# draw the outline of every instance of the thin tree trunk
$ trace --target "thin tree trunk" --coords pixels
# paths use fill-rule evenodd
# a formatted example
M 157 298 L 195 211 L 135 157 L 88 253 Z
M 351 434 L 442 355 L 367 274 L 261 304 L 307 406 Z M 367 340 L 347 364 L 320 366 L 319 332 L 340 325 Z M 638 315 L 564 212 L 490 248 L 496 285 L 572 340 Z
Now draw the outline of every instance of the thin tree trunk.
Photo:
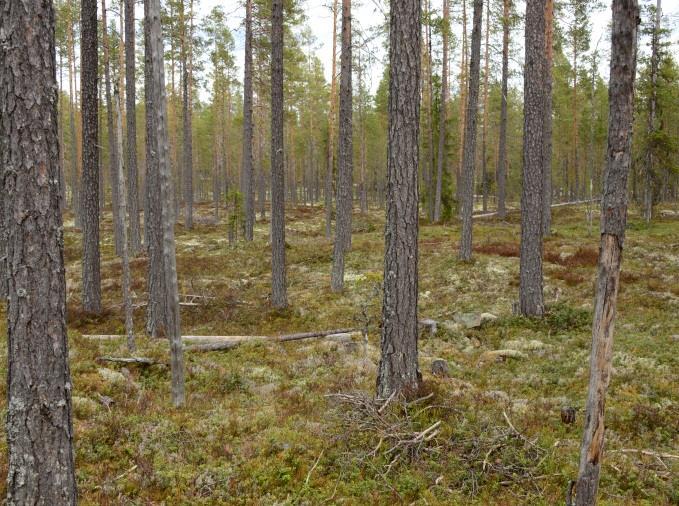
M 474 0 L 473 21 L 469 77 L 469 84 L 464 142 L 464 150 L 461 199 L 461 210 L 462 226 L 459 252 L 458 256 L 461 261 L 471 261 L 472 253 L 472 217 L 474 202 L 474 182 L 476 155 L 476 145 L 479 85 L 480 63 L 480 54 L 483 5 L 483 0 Z
M 377 376 L 377 397 L 385 399 L 397 392 L 407 396 L 416 395 L 421 379 L 418 364 L 417 341 L 418 337 L 417 316 L 418 294 L 418 186 L 420 95 L 421 0 L 391 1 L 389 62 L 390 76 L 387 182 L 387 216 L 385 240 L 384 292 L 382 314 L 381 356 Z
M 283 74 L 283 46 L 284 42 L 283 27 L 283 0 L 272 0 L 271 61 L 271 190 L 271 238 L 272 260 L 272 287 L 271 300 L 273 307 L 278 309 L 287 307 L 287 294 L 285 248 L 285 213 L 284 154 L 284 119 Z
M 490 6 L 488 2 L 486 6 L 486 27 L 485 36 L 484 75 L 483 119 L 482 134 L 482 148 L 481 152 L 482 174 L 482 190 L 483 194 L 482 209 L 486 213 L 488 206 L 488 196 L 489 190 L 488 186 L 487 157 L 488 104 L 489 60 L 489 45 L 490 23 Z
M 427 161 L 427 169 L 429 184 L 427 189 L 428 193 L 428 216 L 430 221 L 434 222 L 435 200 L 436 188 L 437 182 L 435 172 L 435 157 L 433 127 L 433 80 L 432 75 L 433 71 L 432 52 L 431 22 L 427 22 L 426 27 L 427 75 L 427 92 L 428 98 L 426 115 L 427 115 L 428 152 Z M 427 10 L 428 16 L 431 16 L 431 7 L 430 0 L 426 0 Z
M 135 256 L 141 249 L 141 240 L 139 210 L 139 191 L 137 159 L 136 99 L 136 72 L 135 37 L 134 0 L 124 0 L 125 8 L 125 58 L 126 100 L 127 154 L 127 175 L 128 181 L 130 253 Z
M 353 110 L 352 99 L 353 95 L 352 88 L 351 11 L 351 0 L 342 0 L 342 41 L 341 64 L 339 122 L 338 176 L 337 193 L 337 211 L 335 237 L 331 278 L 331 289 L 336 292 L 343 290 L 345 253 L 349 250 L 351 243 L 351 235 L 353 199 L 353 135 L 352 114 Z
M 182 108 L 183 130 L 183 166 L 182 177 L 183 181 L 184 219 L 185 227 L 190 230 L 193 226 L 193 180 L 192 127 L 192 32 L 193 5 L 191 1 L 189 6 L 190 27 L 187 27 L 187 22 L 184 10 L 184 0 L 181 0 L 180 6 L 181 38 L 182 78 Z
M 651 76 L 650 74 L 651 85 L 649 103 L 648 128 L 648 137 L 651 138 L 656 131 L 657 91 L 657 85 L 659 61 L 659 37 L 661 17 L 661 0 L 656 0 L 655 18 L 651 44 Z M 652 146 L 648 145 L 646 149 L 646 161 L 644 169 L 644 188 L 643 211 L 644 218 L 647 223 L 651 222 L 653 214 L 654 196 L 655 159 Z
M 446 127 L 447 113 L 448 91 L 448 39 L 450 30 L 449 17 L 449 0 L 443 0 L 443 16 L 442 39 L 443 47 L 441 96 L 439 110 L 439 124 L 438 155 L 436 181 L 436 189 L 434 209 L 434 222 L 439 222 L 441 219 L 441 210 L 443 171 L 446 158 Z
M 545 76 L 546 103 L 545 107 L 544 132 L 543 191 L 542 222 L 543 236 L 549 236 L 551 232 L 552 177 L 552 78 L 553 56 L 553 18 L 554 0 L 546 0 L 545 5 L 545 21 L 546 67 Z
M 508 62 L 509 44 L 509 28 L 510 0 L 503 0 L 503 15 L 502 19 L 503 33 L 502 56 L 501 97 L 501 105 L 498 146 L 498 155 L 496 171 L 497 187 L 497 201 L 498 217 L 503 221 L 506 216 L 506 188 L 507 166 L 507 151 L 506 147 L 507 127 Z
M 74 219 L 76 227 L 80 226 L 80 200 L 78 167 L 77 142 L 75 112 L 75 67 L 73 23 L 74 19 L 68 19 L 68 44 L 69 88 L 69 97 L 70 101 L 69 112 L 69 125 L 71 140 L 70 146 L 71 184 L 71 208 L 74 213 Z
M 456 194 L 456 204 L 460 210 L 462 182 L 461 177 L 464 153 L 464 139 L 466 124 L 465 116 L 467 108 L 467 92 L 468 88 L 467 63 L 467 0 L 462 0 L 462 7 L 463 11 L 462 20 L 462 35 L 460 77 L 459 125 L 459 150 L 458 163 L 455 168 Z
M 82 260 L 82 305 L 83 311 L 97 314 L 101 312 L 100 241 L 99 219 L 100 212 L 99 203 L 99 156 L 98 139 L 99 135 L 98 106 L 98 47 L 97 4 L 96 0 L 83 0 L 81 12 L 82 16 L 81 27 L 81 86 L 82 100 L 83 160 L 82 203 L 77 206 L 81 209 L 83 233 L 82 238 L 83 253 Z
M 358 64 L 359 74 L 359 114 L 361 142 L 360 149 L 360 203 L 361 213 L 365 214 L 368 210 L 366 173 L 367 155 L 365 114 L 364 97 L 363 68 L 361 64 L 360 51 Z
M 545 26 L 545 0 L 528 0 L 526 10 L 525 51 L 524 92 L 524 116 L 523 181 L 521 204 L 521 238 L 519 303 L 522 316 L 541 317 L 544 312 L 542 262 L 542 226 L 544 139 L 544 127 L 546 98 L 545 73 L 546 69 Z
M 152 88 L 154 99 L 154 132 L 150 133 L 156 137 L 157 155 L 160 180 L 161 216 L 162 228 L 162 252 L 164 271 L 164 277 L 166 325 L 165 332 L 170 341 L 172 386 L 172 400 L 175 407 L 184 404 L 185 395 L 183 350 L 181 340 L 174 232 L 174 217 L 169 204 L 172 197 L 171 170 L 170 172 L 167 126 L 167 105 L 165 93 L 163 47 L 163 42 L 160 18 L 160 0 L 148 0 L 149 5 L 147 19 L 149 24 Z
M 136 350 L 133 322 L 133 311 L 131 295 L 130 268 L 128 245 L 127 200 L 126 184 L 125 179 L 125 172 L 123 167 L 122 158 L 119 158 L 117 170 L 118 176 L 120 206 L 122 242 L 121 261 L 122 259 L 122 290 L 128 351 L 133 354 Z M 123 151 L 122 141 L 123 137 L 123 125 L 121 99 L 117 88 L 114 95 L 116 110 L 116 124 L 117 138 L 119 153 Z
M 326 236 L 326 238 L 330 238 L 332 234 L 332 204 L 333 184 L 334 162 L 334 134 L 335 112 L 336 80 L 337 42 L 337 30 L 338 0 L 333 0 L 333 31 L 331 77 L 331 87 L 329 103 L 328 126 L 328 146 L 325 185 Z
M 253 160 L 253 98 L 252 75 L 253 66 L 252 43 L 252 0 L 246 0 L 245 39 L 244 83 L 243 122 L 243 145 L 242 166 L 244 187 L 245 233 L 245 241 L 252 241 L 255 218 L 254 195 L 255 186 Z
M 7 319 L 7 400 L 6 429 L 8 450 L 6 504 L 11 505 L 75 505 L 77 501 L 74 457 L 71 394 L 72 387 L 68 363 L 68 344 L 66 322 L 66 288 L 63 253 L 64 244 L 62 219 L 59 209 L 59 148 L 57 126 L 58 89 L 56 79 L 55 40 L 55 19 L 52 2 L 20 2 L 0 0 L 0 124 L 0 172 L 3 240 L 8 260 L 6 278 L 8 294 Z
M 612 6 L 613 16 L 611 35 L 611 58 L 609 92 L 609 123 L 607 165 L 601 209 L 601 237 L 597 284 L 592 332 L 592 346 L 590 360 L 590 375 L 579 470 L 576 488 L 576 505 L 581 506 L 595 505 L 596 500 L 604 441 L 605 425 L 604 419 L 605 397 L 611 374 L 613 336 L 619 278 L 627 214 L 627 179 L 631 162 L 631 145 L 634 103 L 634 84 L 636 67 L 637 28 L 639 13 L 637 0 L 613 0 Z

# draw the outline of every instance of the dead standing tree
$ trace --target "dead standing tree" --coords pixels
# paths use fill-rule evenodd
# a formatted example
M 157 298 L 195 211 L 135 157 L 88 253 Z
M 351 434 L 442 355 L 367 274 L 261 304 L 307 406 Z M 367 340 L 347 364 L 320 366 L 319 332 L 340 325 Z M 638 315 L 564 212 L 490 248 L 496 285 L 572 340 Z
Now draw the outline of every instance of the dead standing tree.
M 636 66 L 637 27 L 639 22 L 639 9 L 637 0 L 613 0 L 612 8 L 611 51 L 609 94 L 609 125 L 606 175 L 601 208 L 601 234 L 597 284 L 592 335 L 592 347 L 590 361 L 590 376 L 585 418 L 585 426 L 581 449 L 579 472 L 576 487 L 576 505 L 581 506 L 595 505 L 600 473 L 605 430 L 604 419 L 605 397 L 611 373 L 613 334 L 627 212 L 627 180 L 631 162 L 631 146 L 634 100 L 634 85 Z

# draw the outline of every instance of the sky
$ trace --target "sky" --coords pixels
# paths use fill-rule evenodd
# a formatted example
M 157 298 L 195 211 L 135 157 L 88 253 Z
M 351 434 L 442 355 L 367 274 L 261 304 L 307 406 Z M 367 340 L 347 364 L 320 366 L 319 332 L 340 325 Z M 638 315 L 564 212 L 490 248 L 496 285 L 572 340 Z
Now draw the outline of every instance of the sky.
M 307 18 L 306 23 L 310 28 L 316 39 L 316 53 L 324 66 L 326 80 L 330 80 L 332 52 L 332 23 L 331 0 L 301 0 Z M 243 65 L 244 41 L 243 21 L 245 12 L 242 0 L 201 0 L 199 7 L 199 17 L 207 14 L 214 6 L 221 5 L 226 13 L 229 26 L 233 31 L 235 42 L 236 61 L 241 73 Z M 599 73 L 604 79 L 608 79 L 609 22 L 611 17 L 610 2 L 607 2 L 605 8 L 591 17 L 591 47 L 599 46 L 602 56 L 599 67 Z M 384 10 L 388 0 L 352 0 L 353 22 L 365 33 L 372 33 L 384 21 Z M 383 74 L 383 61 L 386 57 L 383 36 L 365 45 L 375 59 L 368 76 L 366 85 L 373 93 L 376 89 Z M 679 56 L 679 0 L 663 0 L 663 25 L 671 30 L 672 51 Z M 512 34 L 512 49 L 515 56 L 509 65 L 518 71 L 523 59 L 523 39 L 521 24 Z M 457 74 L 459 63 L 459 46 L 451 49 L 453 74 Z M 500 62 L 499 32 L 496 45 L 491 41 L 491 51 L 495 50 L 494 60 Z M 452 0 L 451 7 L 453 16 L 459 15 L 461 7 L 459 0 Z M 514 2 L 518 11 L 522 14 L 525 9 L 524 0 L 519 0 Z M 457 23 L 452 30 L 459 41 L 461 35 L 461 27 Z M 471 2 L 468 2 L 468 17 L 471 18 Z M 440 9 L 440 5 L 434 0 L 433 6 Z M 516 72 L 518 81 L 520 86 L 520 72 Z M 641 0 L 642 4 L 647 4 L 649 0 Z M 647 50 L 642 44 L 641 51 Z M 450 84 L 455 85 L 455 80 Z

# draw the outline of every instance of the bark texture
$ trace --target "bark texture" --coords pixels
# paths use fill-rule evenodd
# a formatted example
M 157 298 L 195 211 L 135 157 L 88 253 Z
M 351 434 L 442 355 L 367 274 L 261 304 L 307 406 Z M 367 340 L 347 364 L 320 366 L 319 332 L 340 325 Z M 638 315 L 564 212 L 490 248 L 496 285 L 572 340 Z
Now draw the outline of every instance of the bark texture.
M 83 234 L 82 239 L 83 252 L 82 261 L 82 305 L 84 312 L 101 313 L 101 277 L 100 273 L 99 184 L 99 167 L 98 72 L 98 51 L 97 0 L 83 0 L 81 12 L 81 68 L 83 168 L 80 210 Z
M 335 112 L 336 78 L 337 26 L 338 4 L 338 0 L 333 0 L 333 32 L 331 74 L 331 87 L 329 104 L 328 127 L 327 159 L 324 195 L 325 199 L 326 229 L 325 227 L 326 238 L 330 238 L 332 234 L 332 204 L 334 164 L 334 134 Z
M 631 162 L 631 147 L 634 101 L 634 86 L 636 63 L 637 26 L 639 22 L 639 7 L 636 0 L 613 0 L 612 6 L 613 16 L 611 36 L 611 55 L 609 93 L 609 125 L 606 175 L 601 206 L 601 243 L 593 323 L 588 396 L 586 406 L 585 425 L 581 449 L 578 479 L 576 485 L 576 505 L 587 506 L 595 504 L 601 466 L 605 427 L 604 419 L 605 397 L 611 374 L 612 349 L 618 287 L 627 213 L 627 180 Z
M 255 193 L 253 157 L 253 90 L 252 75 L 253 65 L 252 42 L 252 0 L 246 0 L 245 39 L 244 77 L 243 86 L 244 95 L 243 104 L 243 145 L 242 166 L 244 187 L 243 191 L 245 218 L 245 240 L 252 242 L 255 218 Z
M 136 255 L 141 249 L 141 240 L 139 210 L 139 190 L 137 161 L 136 98 L 136 69 L 134 0 L 124 0 L 125 24 L 125 75 L 126 85 L 125 96 L 126 100 L 127 170 L 127 180 L 129 223 L 129 250 L 132 255 Z
M 449 0 L 443 0 L 443 12 L 442 43 L 443 45 L 441 95 L 439 113 L 439 126 L 438 151 L 434 208 L 434 222 L 439 222 L 441 218 L 441 209 L 442 189 L 443 169 L 445 164 L 447 104 L 448 100 L 448 41 L 450 29 L 449 20 Z
M 542 211 L 543 195 L 544 127 L 546 100 L 545 74 L 546 64 L 545 41 L 545 0 L 528 0 L 526 10 L 524 91 L 524 135 L 523 158 L 523 184 L 521 202 L 521 229 L 519 302 L 521 315 L 536 317 L 542 316 L 544 312 L 542 260 Z
M 551 232 L 552 177 L 552 78 L 553 56 L 553 22 L 554 0 L 546 0 L 545 5 L 545 36 L 546 52 L 545 89 L 545 115 L 543 133 L 544 137 L 543 168 L 543 200 L 542 213 L 543 236 L 549 236 Z
M 8 303 L 7 312 L 8 356 L 7 390 L 8 394 L 6 427 L 8 450 L 7 505 L 74 505 L 77 501 L 71 411 L 71 389 L 65 316 L 66 294 L 63 252 L 63 225 L 59 207 L 59 155 L 54 11 L 51 2 L 21 2 L 0 0 L 0 190 L 6 238 Z
M 462 224 L 459 255 L 460 260 L 467 261 L 471 260 L 472 254 L 472 217 L 474 202 L 474 181 L 476 161 L 476 147 L 480 65 L 481 30 L 483 8 L 483 0 L 474 0 L 473 19 L 469 76 L 469 82 L 464 142 L 461 199 L 461 214 Z
M 502 56 L 501 95 L 500 125 L 499 128 L 498 155 L 496 171 L 497 197 L 497 207 L 498 217 L 503 220 L 506 216 L 506 188 L 507 166 L 507 150 L 506 146 L 507 130 L 507 110 L 508 76 L 509 36 L 509 21 L 510 0 L 503 0 L 503 10 L 502 25 L 503 29 Z
M 284 148 L 283 83 L 283 0 L 273 0 L 272 4 L 271 57 L 271 176 L 271 237 L 272 259 L 272 284 L 271 302 L 274 308 L 283 308 L 287 306 L 285 235 L 285 213 Z
M 382 315 L 381 355 L 377 379 L 377 397 L 387 398 L 395 392 L 411 395 L 416 393 L 421 377 L 418 368 L 417 327 L 418 278 L 418 184 L 421 54 L 420 50 L 421 34 L 420 24 L 421 10 L 420 0 L 392 0 L 390 14 L 390 92 L 388 106 L 389 113 L 385 245 L 384 292 Z
M 351 30 L 351 0 L 342 0 L 342 43 L 340 89 L 339 126 L 338 171 L 337 198 L 337 216 L 333 254 L 333 263 L 331 277 L 331 289 L 336 292 L 343 290 L 345 253 L 350 249 L 351 237 L 353 198 L 353 133 L 352 116 L 353 112 Z

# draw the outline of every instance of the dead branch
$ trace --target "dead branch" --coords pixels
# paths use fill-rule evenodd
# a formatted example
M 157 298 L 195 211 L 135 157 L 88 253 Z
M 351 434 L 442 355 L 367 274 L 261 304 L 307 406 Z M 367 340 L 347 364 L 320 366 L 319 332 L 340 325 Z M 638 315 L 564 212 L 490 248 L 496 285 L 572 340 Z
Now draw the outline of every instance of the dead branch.
M 153 359 L 142 357 L 114 357 L 105 356 L 96 358 L 98 361 L 107 362 L 121 363 L 128 364 L 136 364 L 145 366 L 158 365 L 168 365 L 164 362 L 160 362 Z

